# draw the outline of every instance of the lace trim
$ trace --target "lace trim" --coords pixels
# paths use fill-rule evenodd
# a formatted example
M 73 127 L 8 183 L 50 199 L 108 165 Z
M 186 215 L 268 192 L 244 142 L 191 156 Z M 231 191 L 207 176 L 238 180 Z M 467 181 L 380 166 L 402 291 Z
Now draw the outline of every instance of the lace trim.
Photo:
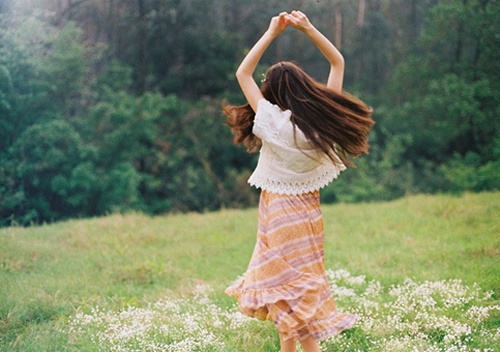
M 345 170 L 346 166 L 340 167 L 335 166 L 333 169 L 325 170 L 315 177 L 306 181 L 302 181 L 286 182 L 274 180 L 269 177 L 258 172 L 253 174 L 247 182 L 251 185 L 266 191 L 283 195 L 298 195 L 316 191 L 324 187 L 337 178 L 341 171 Z

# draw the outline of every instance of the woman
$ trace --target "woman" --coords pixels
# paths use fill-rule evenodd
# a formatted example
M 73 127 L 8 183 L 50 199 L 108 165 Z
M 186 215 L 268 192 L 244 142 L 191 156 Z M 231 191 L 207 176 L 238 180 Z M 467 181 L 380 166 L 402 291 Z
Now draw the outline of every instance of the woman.
M 279 332 L 282 352 L 295 351 L 297 339 L 306 352 L 319 350 L 318 342 L 351 327 L 356 319 L 352 314 L 338 312 L 328 284 L 324 266 L 323 223 L 319 200 L 319 189 L 333 180 L 349 163 L 348 156 L 356 157 L 368 150 L 367 135 L 374 123 L 371 117 L 371 110 L 360 101 L 342 92 L 344 65 L 343 57 L 330 41 L 317 30 L 302 12 L 294 11 L 290 14 L 284 12 L 273 18 L 268 29 L 243 60 L 235 75 L 249 104 L 242 106 L 225 106 L 224 110 L 237 144 L 242 143 L 251 151 L 262 143 L 258 164 L 248 183 L 262 189 L 259 206 L 259 226 L 256 245 L 248 268 L 243 280 L 227 289 L 225 293 L 238 299 L 240 311 L 249 316 L 272 320 Z M 281 34 L 289 25 L 307 35 L 330 62 L 330 70 L 326 86 L 316 82 L 295 65 L 288 62 L 279 62 L 268 69 L 260 89 L 252 76 L 262 55 L 274 38 Z

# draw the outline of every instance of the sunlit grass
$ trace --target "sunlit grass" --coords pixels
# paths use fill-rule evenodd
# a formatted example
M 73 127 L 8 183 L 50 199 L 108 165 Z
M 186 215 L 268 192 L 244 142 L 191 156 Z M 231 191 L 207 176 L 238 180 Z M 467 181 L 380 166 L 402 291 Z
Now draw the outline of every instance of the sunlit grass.
M 377 281 L 367 281 L 364 276 L 353 276 L 345 270 L 328 271 L 331 287 L 340 309 L 351 311 L 359 317 L 355 326 L 349 333 L 330 338 L 321 344 L 322 351 L 344 351 L 349 350 L 374 351 L 468 351 L 472 346 L 477 351 L 495 351 L 490 347 L 500 343 L 500 329 L 490 330 L 484 323 L 492 313 L 499 314 L 500 305 L 489 305 L 492 293 L 485 293 L 476 285 L 469 287 L 458 280 L 416 283 L 408 279 L 400 285 L 384 287 Z M 265 329 L 254 320 L 241 315 L 235 307 L 222 307 L 215 304 L 210 296 L 212 292 L 208 284 L 195 286 L 190 297 L 174 299 L 166 297 L 141 308 L 130 306 L 117 312 L 96 307 L 86 313 L 80 311 L 68 320 L 67 333 L 84 346 L 98 347 L 108 351 L 234 351 L 277 350 L 276 346 L 265 344 Z M 254 335 L 250 341 L 245 338 L 252 330 Z
M 97 306 L 110 314 L 131 308 L 144 309 L 162 299 L 181 299 L 182 295 L 193 298 L 193 292 L 199 284 L 208 284 L 213 290 L 210 295 L 211 303 L 222 310 L 232 312 L 234 302 L 223 294 L 223 289 L 246 269 L 254 245 L 257 225 L 257 209 L 227 210 L 205 214 L 184 214 L 150 217 L 141 214 L 113 215 L 100 218 L 70 221 L 30 228 L 4 228 L 0 233 L 0 351 L 31 351 L 100 350 L 90 339 L 92 331 L 100 331 L 98 327 L 87 326 L 88 335 L 68 334 L 71 318 L 80 313 L 90 314 Z M 365 286 L 353 287 L 358 297 L 371 281 L 379 282 L 384 292 L 378 299 L 384 302 L 394 298 L 388 293 L 392 285 L 404 285 L 406 278 L 420 284 L 458 278 L 464 287 L 473 287 L 476 282 L 483 295 L 492 290 L 493 296 L 484 301 L 477 299 L 473 305 L 491 307 L 498 304 L 500 255 L 500 193 L 432 196 L 424 195 L 407 197 L 393 202 L 324 205 L 326 267 L 334 270 L 345 269 L 354 276 L 365 275 Z M 271 324 L 253 321 L 245 328 L 233 333 L 229 327 L 212 330 L 228 351 L 276 351 L 279 343 Z M 360 326 L 323 346 L 344 346 L 349 340 L 351 351 L 363 350 L 368 344 L 393 335 L 364 330 Z M 500 325 L 498 312 L 493 310 L 480 322 L 468 322 L 477 331 L 495 332 Z M 492 337 L 473 334 L 474 342 L 467 342 L 467 348 L 485 348 Z M 339 304 L 355 310 L 358 302 L 336 297 Z M 433 332 L 433 342 L 444 341 L 445 334 Z M 457 312 L 452 312 L 451 319 L 459 319 Z M 404 333 L 396 340 L 404 344 Z

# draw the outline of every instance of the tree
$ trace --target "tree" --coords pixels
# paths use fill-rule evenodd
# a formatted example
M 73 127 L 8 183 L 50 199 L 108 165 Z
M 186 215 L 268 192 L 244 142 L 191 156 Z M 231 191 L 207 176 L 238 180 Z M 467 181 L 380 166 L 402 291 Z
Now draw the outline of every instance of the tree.
M 500 126 L 498 103 L 500 99 L 498 85 L 499 71 L 495 63 L 500 59 L 500 52 L 496 49 L 500 44 L 498 36 L 492 35 L 493 25 L 492 19 L 499 14 L 499 9 L 490 1 L 456 1 L 444 1 L 432 8 L 427 26 L 423 32 L 417 50 L 420 55 L 414 55 L 399 65 L 387 92 L 387 101 L 391 101 L 393 105 L 385 109 L 389 112 L 384 120 L 390 135 L 405 133 L 412 135 L 413 143 L 404 156 L 414 163 L 416 171 L 431 168 L 436 169 L 437 165 L 445 163 L 457 154 L 463 156 L 470 152 L 480 155 L 480 163 L 484 164 L 496 159 L 492 143 Z M 418 180 L 423 184 L 431 182 L 426 178 L 420 176 Z
M 75 209 L 68 201 L 68 191 L 71 174 L 74 167 L 79 163 L 81 140 L 77 132 L 66 122 L 62 120 L 54 120 L 49 122 L 31 125 L 22 133 L 10 149 L 11 160 L 15 160 L 15 169 L 17 185 L 16 193 L 22 194 L 17 203 L 10 203 L 8 209 L 3 208 L 1 213 L 11 212 L 10 216 L 14 215 L 20 223 L 46 221 L 74 215 Z
M 2 113 L 0 121 L 0 150 L 4 150 L 16 140 L 25 128 L 37 122 L 50 120 L 60 114 L 68 119 L 72 112 L 79 109 L 80 101 L 79 97 L 85 75 L 87 70 L 84 58 L 84 51 L 81 41 L 81 31 L 71 23 L 60 31 L 53 27 L 45 24 L 33 17 L 11 18 L 3 16 L 0 20 L 0 74 L 3 78 L 0 83 L 0 109 Z

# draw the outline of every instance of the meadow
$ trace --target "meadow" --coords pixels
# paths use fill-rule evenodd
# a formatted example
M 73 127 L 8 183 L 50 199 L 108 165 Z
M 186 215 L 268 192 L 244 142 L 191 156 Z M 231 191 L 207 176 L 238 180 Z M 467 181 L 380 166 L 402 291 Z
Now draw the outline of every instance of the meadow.
M 234 301 L 222 292 L 245 271 L 253 249 L 257 227 L 257 208 L 206 213 L 173 214 L 152 217 L 140 213 L 112 214 L 104 217 L 67 221 L 32 227 L 11 227 L 0 229 L 0 351 L 279 351 L 278 336 L 271 323 L 246 318 L 237 311 Z M 351 204 L 340 203 L 322 206 L 325 226 L 325 264 L 338 309 L 355 313 L 359 318 L 354 328 L 322 343 L 323 351 L 497 351 L 500 343 L 500 192 L 486 192 L 455 195 L 411 195 L 394 201 Z

